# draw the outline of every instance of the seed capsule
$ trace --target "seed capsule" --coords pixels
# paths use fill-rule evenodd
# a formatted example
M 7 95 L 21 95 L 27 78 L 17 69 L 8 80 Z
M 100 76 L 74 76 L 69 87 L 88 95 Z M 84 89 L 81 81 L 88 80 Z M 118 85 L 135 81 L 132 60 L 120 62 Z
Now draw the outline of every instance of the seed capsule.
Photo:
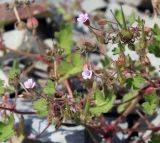
M 22 21 L 18 22 L 18 20 L 15 24 L 15 28 L 18 30 L 22 30 L 26 28 L 26 24 Z

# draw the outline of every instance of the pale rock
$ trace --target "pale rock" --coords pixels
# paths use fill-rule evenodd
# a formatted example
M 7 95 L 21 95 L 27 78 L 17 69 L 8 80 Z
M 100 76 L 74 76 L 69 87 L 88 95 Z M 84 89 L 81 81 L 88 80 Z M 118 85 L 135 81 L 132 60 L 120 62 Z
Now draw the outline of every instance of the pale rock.
M 113 19 L 114 20 L 113 16 L 111 12 L 111 9 L 114 13 L 114 11 L 121 8 L 119 4 L 115 2 L 112 2 L 108 4 L 108 7 L 106 11 L 106 17 L 110 19 Z M 136 13 L 136 16 L 138 12 L 136 8 L 126 4 L 125 4 L 122 6 L 125 16 L 128 16 L 134 12 Z
M 108 5 L 107 4 L 104 0 L 84 0 L 82 3 L 82 7 L 87 13 L 94 12 L 92 11 L 99 9 L 104 8 Z
M 14 30 L 6 32 L 3 34 L 4 44 L 8 47 L 14 49 L 18 49 L 21 45 L 25 39 L 26 37 L 26 30 L 19 30 L 21 31 L 17 30 Z
M 45 39 L 44 42 L 49 48 L 52 48 L 53 46 L 53 39 Z
M 8 80 L 8 78 L 2 69 L 0 69 L 0 79 L 4 81 L 4 86 L 8 86 L 9 85 Z
M 133 5 L 135 6 L 139 6 L 141 4 L 143 0 L 109 0 L 112 2 L 120 2 Z

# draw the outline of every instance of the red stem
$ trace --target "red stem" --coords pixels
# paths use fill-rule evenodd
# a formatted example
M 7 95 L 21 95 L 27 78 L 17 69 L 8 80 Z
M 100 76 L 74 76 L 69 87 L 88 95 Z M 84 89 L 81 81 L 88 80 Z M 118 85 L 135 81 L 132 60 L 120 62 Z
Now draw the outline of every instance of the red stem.
M 131 136 L 134 131 L 132 129 L 138 128 L 138 125 L 139 127 L 142 121 L 142 119 L 139 119 L 132 127 L 130 131 L 128 131 L 128 137 Z
M 27 114 L 33 115 L 37 113 L 35 112 L 31 112 L 33 111 L 29 112 L 26 112 L 17 110 L 13 108 L 9 108 L 3 107 L 0 106 L 0 109 L 5 110 L 19 114 L 24 115 L 29 115 Z
M 50 123 L 42 130 L 43 131 L 39 133 L 36 137 L 37 138 L 41 136 L 48 128 L 51 124 Z
M 65 83 L 67 90 L 69 94 L 70 95 L 68 96 L 73 98 L 73 92 L 72 91 L 68 80 L 66 80 Z
M 117 132 L 122 132 L 120 131 L 128 132 L 133 131 L 144 132 L 148 130 L 153 131 L 159 131 L 160 129 L 160 127 L 148 127 L 150 128 L 146 127 L 148 128 L 136 128 L 126 129 L 128 128 L 124 129 L 121 128 L 121 130 L 117 130 Z
M 115 121 L 114 125 L 115 127 L 126 118 L 129 113 L 134 110 L 137 104 L 141 98 L 142 97 L 138 94 L 137 96 L 136 94 L 137 98 L 133 99 L 133 100 L 130 105 L 126 110 L 127 111 L 124 111 L 122 115 L 118 117 L 119 118 Z
M 43 62 L 47 64 L 49 64 L 48 61 L 46 61 L 42 55 L 38 54 L 26 53 L 22 51 L 13 49 L 6 47 L 4 48 L 14 53 L 25 56 L 26 57 L 35 59 Z
M 149 121 L 146 117 L 147 116 L 142 115 L 142 113 L 138 110 L 136 110 L 136 112 L 146 124 L 148 127 L 154 127 Z

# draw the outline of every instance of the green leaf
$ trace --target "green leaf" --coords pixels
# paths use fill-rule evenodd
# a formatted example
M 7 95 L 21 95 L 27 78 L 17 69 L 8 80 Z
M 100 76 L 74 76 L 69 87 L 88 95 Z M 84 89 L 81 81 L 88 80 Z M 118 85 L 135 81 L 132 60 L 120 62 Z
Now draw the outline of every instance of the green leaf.
M 12 114 L 8 116 L 7 117 L 8 120 L 5 122 L 0 122 L 0 142 L 6 141 L 11 138 L 14 134 L 13 126 L 15 122 L 13 114 Z
M 48 95 L 53 96 L 55 91 L 54 83 L 50 80 L 49 80 L 46 85 L 43 89 L 43 92 Z
M 154 41 L 151 45 L 150 44 L 148 48 L 149 52 L 150 53 L 151 53 L 155 55 L 156 57 L 160 57 L 160 42 L 156 41 Z
M 33 103 L 33 107 L 37 112 L 40 117 L 46 117 L 48 114 L 48 110 L 47 101 L 45 99 L 41 98 L 39 99 Z
M 6 141 L 11 138 L 14 134 L 14 132 L 12 126 L 9 124 L 5 124 L 7 123 L 0 122 L 0 142 Z
M 4 81 L 0 79 L 0 95 L 3 95 L 5 91 L 4 85 Z
M 12 113 L 9 117 L 8 115 L 8 121 L 11 126 L 13 126 L 15 122 L 15 120 L 13 115 Z
M 18 75 L 19 71 L 20 70 L 15 69 L 11 69 L 9 73 L 9 80 L 12 80 Z
M 138 75 L 136 75 L 133 79 L 133 87 L 137 89 L 140 89 L 144 83 L 145 81 L 145 79 Z
M 156 57 L 160 57 L 160 29 L 158 25 L 156 24 L 155 24 L 153 29 L 152 30 L 153 34 L 154 32 L 154 37 L 152 42 L 148 47 L 149 53 L 151 53 L 155 55 Z
M 142 105 L 144 112 L 150 115 L 152 115 L 155 111 L 159 103 L 159 99 L 156 94 L 157 93 L 152 93 L 154 94 L 145 95 L 144 97 L 145 101 Z
M 19 65 L 18 67 L 19 63 L 15 60 L 14 61 L 12 67 L 9 72 L 9 73 L 8 77 L 9 75 L 9 80 L 14 80 L 19 73 Z
M 155 35 L 160 35 L 160 26 L 159 28 L 158 24 L 155 24 L 152 30 Z
M 145 81 L 146 80 L 142 77 L 138 75 L 134 76 L 136 77 L 126 79 L 126 87 L 129 88 L 133 87 L 135 89 L 140 89 L 144 83 Z
M 148 102 L 143 103 L 142 105 L 144 112 L 150 115 L 152 115 L 154 113 L 157 106 L 155 104 L 151 104 Z
M 127 29 L 127 27 L 125 17 L 122 7 L 121 5 L 121 11 L 123 23 L 123 27 L 126 31 Z
M 132 87 L 133 83 L 133 78 L 127 78 L 126 81 L 126 88 L 129 89 Z
M 113 54 L 114 55 L 120 54 L 120 48 L 116 47 L 112 50 Z
M 108 66 L 110 64 L 110 60 L 109 57 L 105 56 L 105 58 L 101 60 L 102 63 L 104 67 Z
M 115 12 L 115 16 L 118 22 L 119 21 L 122 25 L 123 19 L 122 15 L 121 10 L 116 10 Z
M 143 21 L 140 17 L 139 15 L 137 21 L 139 26 L 141 27 L 143 25 Z
M 160 35 L 156 36 L 155 35 L 155 39 L 158 41 L 156 42 L 160 42 Z
M 95 95 L 95 102 L 97 106 L 100 106 L 105 104 L 105 98 L 101 91 L 99 90 L 95 93 L 94 97 Z
M 160 143 L 160 136 L 158 135 L 153 135 L 151 139 L 152 140 L 147 143 Z
M 127 107 L 131 104 L 132 101 L 129 101 L 136 96 L 138 92 L 139 91 L 133 90 L 135 91 L 132 91 L 124 95 L 122 100 L 122 104 L 118 106 L 118 107 L 117 109 L 118 113 L 123 113 L 121 112 L 126 111 L 124 110 L 128 108 Z
M 58 72 L 61 76 L 60 81 L 67 79 L 67 78 L 77 74 L 82 71 L 82 67 L 84 62 L 84 60 L 81 56 L 80 58 L 80 55 L 75 53 L 70 55 L 69 55 L 65 61 L 62 61 L 58 67 Z
M 150 103 L 158 103 L 158 99 L 159 99 L 156 93 L 151 93 L 153 94 L 146 94 L 144 97 L 145 101 L 148 101 Z
M 133 12 L 129 15 L 128 20 L 131 26 L 135 21 L 135 12 Z
M 68 75 L 66 74 L 69 73 L 71 69 L 75 68 L 74 67 L 72 62 L 64 61 L 62 61 L 59 66 L 58 68 L 58 72 L 62 75 L 66 75 L 64 74 Z
M 60 31 L 55 33 L 55 36 L 60 44 L 60 47 L 63 48 L 64 48 L 66 54 L 70 54 L 71 53 L 71 49 L 73 44 L 72 33 L 72 25 L 70 24 L 65 24 L 61 26 L 61 30 Z
M 94 96 L 95 100 L 95 105 L 96 103 L 95 107 L 90 107 L 90 111 L 92 114 L 97 116 L 103 113 L 107 113 L 112 108 L 116 97 L 112 92 L 108 92 L 108 93 L 106 96 L 104 92 L 104 94 L 100 91 L 98 90 L 95 94 Z

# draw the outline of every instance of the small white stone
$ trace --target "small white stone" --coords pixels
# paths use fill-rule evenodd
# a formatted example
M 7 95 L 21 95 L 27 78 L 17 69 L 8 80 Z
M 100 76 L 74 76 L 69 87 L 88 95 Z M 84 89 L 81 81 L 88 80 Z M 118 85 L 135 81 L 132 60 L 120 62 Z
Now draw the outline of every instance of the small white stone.
M 19 30 L 21 31 L 16 30 L 12 30 L 12 31 L 5 32 L 3 35 L 4 43 L 7 47 L 14 49 L 18 49 L 21 45 L 24 40 L 25 36 L 26 30 Z
M 9 85 L 8 81 L 8 77 L 6 75 L 3 71 L 3 70 L 0 69 L 0 79 L 4 81 L 4 86 L 8 86 Z
M 85 11 L 89 13 L 97 9 L 104 8 L 108 5 L 107 4 L 105 1 L 101 0 L 84 0 L 82 3 L 82 7 Z

